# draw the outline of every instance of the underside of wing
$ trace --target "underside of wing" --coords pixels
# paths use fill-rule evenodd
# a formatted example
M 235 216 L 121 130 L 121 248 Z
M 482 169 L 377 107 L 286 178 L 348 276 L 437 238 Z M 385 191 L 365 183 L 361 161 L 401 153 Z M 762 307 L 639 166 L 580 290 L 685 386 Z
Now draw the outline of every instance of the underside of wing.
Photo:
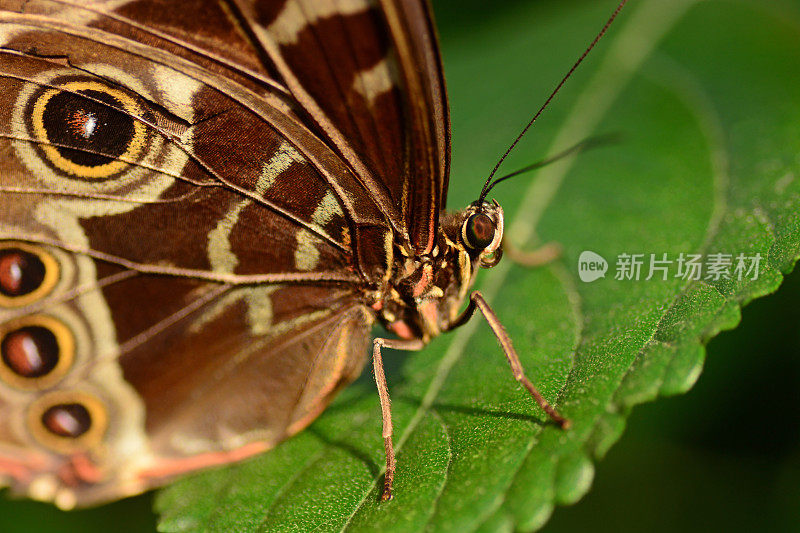
M 285 284 L 240 287 L 190 279 L 179 281 L 152 275 L 125 275 L 115 266 L 53 248 L 30 248 L 28 253 L 49 254 L 59 272 L 48 297 L 14 310 L 6 309 L 0 329 L 3 360 L 0 370 L 0 478 L 16 491 L 66 507 L 83 506 L 134 494 L 196 469 L 239 460 L 268 449 L 309 424 L 341 388 L 360 374 L 370 339 L 371 312 L 357 302 L 350 291 L 309 285 Z
M 372 279 L 386 271 L 387 222 L 367 192 L 335 155 L 300 123 L 278 95 L 258 97 L 241 86 L 163 52 L 94 29 L 72 26 L 54 19 L 0 13 L 0 21 L 9 37 L 0 50 L 0 82 L 6 104 L 0 111 L 0 151 L 4 156 L 4 171 L 0 182 L 11 220 L 25 222 L 24 235 L 9 223 L 0 228 L 0 238 L 34 239 L 149 272 L 201 276 L 218 281 L 249 282 L 308 279 L 341 280 Z M 34 215 L 33 205 L 50 204 Z M 36 222 L 36 216 L 60 219 Z M 373 256 L 377 248 L 385 257 Z
M 1 0 L 0 9 L 35 16 L 41 16 L 80 26 L 88 26 L 163 50 L 246 85 L 255 90 L 264 85 L 274 89 L 281 86 L 276 73 L 269 71 L 269 63 L 260 56 L 259 50 L 226 1 L 213 0 Z
M 0 8 L 74 25 L 94 28 L 171 54 L 242 85 L 257 94 L 280 95 L 288 107 L 347 163 L 394 226 L 400 239 L 420 253 L 430 252 L 435 240 L 439 213 L 445 202 L 450 156 L 450 136 L 448 107 L 438 45 L 430 8 L 426 0 L 190 0 L 179 2 L 165 0 L 1 0 Z M 18 44 L 39 52 L 42 42 L 24 42 L 22 29 L 5 31 L 6 40 L 13 36 Z
M 419 253 L 428 253 L 433 247 L 439 212 L 444 205 L 449 167 L 450 138 L 448 108 L 436 34 L 427 2 L 419 0 L 281 0 L 261 1 L 231 0 L 241 11 L 243 24 L 251 28 L 279 76 L 322 133 L 368 186 L 386 213 Z
M 61 2 L 26 2 L 25 11 L 0 11 L 0 239 L 0 474 L 19 491 L 67 507 L 136 493 L 182 472 L 237 459 L 265 449 L 308 424 L 341 385 L 358 375 L 366 351 L 373 314 L 364 304 L 364 294 L 383 281 L 391 265 L 392 228 L 366 186 L 299 115 L 293 98 L 263 83 L 257 91 L 245 84 L 174 52 L 133 41 L 121 29 L 72 13 L 35 11 L 43 5 L 71 6 Z M 107 7 L 115 2 L 85 3 Z

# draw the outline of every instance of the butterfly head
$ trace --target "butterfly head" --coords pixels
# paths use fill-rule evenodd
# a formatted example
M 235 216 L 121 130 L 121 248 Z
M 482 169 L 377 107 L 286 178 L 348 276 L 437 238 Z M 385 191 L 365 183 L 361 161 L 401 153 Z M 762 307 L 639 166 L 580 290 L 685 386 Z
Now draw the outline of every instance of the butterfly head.
M 504 219 L 502 207 L 495 201 L 490 202 L 482 201 L 471 204 L 463 213 L 463 220 L 460 230 L 460 237 L 461 243 L 471 256 L 479 258 L 480 266 L 487 268 L 494 266 L 499 262 L 502 256 L 502 242 L 504 226 Z

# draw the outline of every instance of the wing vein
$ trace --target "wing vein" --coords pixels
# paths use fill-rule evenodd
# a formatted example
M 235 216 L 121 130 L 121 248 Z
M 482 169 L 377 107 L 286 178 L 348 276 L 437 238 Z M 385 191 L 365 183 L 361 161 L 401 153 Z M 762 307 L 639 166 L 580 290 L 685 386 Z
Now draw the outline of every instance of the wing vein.
M 73 245 L 54 239 L 9 233 L 0 233 L 0 240 L 6 239 L 33 243 L 56 247 L 69 252 L 88 256 L 101 261 L 117 265 L 144 274 L 153 274 L 198 279 L 234 285 L 246 285 L 292 282 L 351 283 L 359 283 L 362 279 L 350 271 L 331 271 L 288 273 L 256 274 L 239 274 L 193 269 L 151 264 L 143 264 L 92 249 Z

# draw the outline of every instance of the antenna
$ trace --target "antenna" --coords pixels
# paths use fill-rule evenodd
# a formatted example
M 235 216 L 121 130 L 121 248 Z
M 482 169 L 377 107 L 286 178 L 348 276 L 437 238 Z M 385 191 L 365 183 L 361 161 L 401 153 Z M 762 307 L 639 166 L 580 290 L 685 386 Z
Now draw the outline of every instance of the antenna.
M 627 2 L 627 0 L 622 0 L 598 34 L 551 93 L 547 99 L 501 157 L 491 172 L 484 185 L 481 192 L 478 203 L 480 205 L 483 201 L 493 185 L 491 183 L 494 176 L 506 158 L 513 150 L 522 138 L 542 113 L 549 105 L 555 96 L 598 42 L 602 38 Z
M 494 180 L 489 186 L 485 188 L 484 195 L 487 195 L 495 186 L 504 181 L 530 171 L 543 167 L 567 157 L 573 154 L 598 147 L 617 143 L 622 141 L 622 135 L 616 132 L 611 134 L 600 135 L 586 139 L 562 151 L 555 155 L 542 160 L 517 170 Z

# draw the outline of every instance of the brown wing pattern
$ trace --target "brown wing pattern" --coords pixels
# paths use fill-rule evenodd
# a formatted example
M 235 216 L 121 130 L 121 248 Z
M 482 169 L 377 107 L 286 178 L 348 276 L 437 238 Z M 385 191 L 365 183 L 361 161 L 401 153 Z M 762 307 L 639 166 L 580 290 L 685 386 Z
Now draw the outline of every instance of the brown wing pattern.
M 408 238 L 417 252 L 426 253 L 433 248 L 440 209 L 444 206 L 449 168 L 450 139 L 448 111 L 437 42 L 428 4 L 417 0 L 285 0 L 263 1 L 232 0 L 241 10 L 245 24 L 252 28 L 279 75 L 327 139 L 365 182 L 397 229 Z
M 11 152 L 5 178 L 7 192 L 37 198 L 38 190 L 59 192 L 62 203 L 72 204 L 69 194 L 102 194 L 108 201 L 96 200 L 94 216 L 84 224 L 93 225 L 91 251 L 104 257 L 138 265 L 156 265 L 166 273 L 198 273 L 202 270 L 248 275 L 293 275 L 297 278 L 355 279 L 355 265 L 371 275 L 375 266 L 352 260 L 353 248 L 363 227 L 372 232 L 386 224 L 368 195 L 342 164 L 277 101 L 271 102 L 253 97 L 245 89 L 201 71 L 188 75 L 166 57 L 142 56 L 128 52 L 133 46 L 123 41 L 109 45 L 97 41 L 103 34 L 84 28 L 70 35 L 71 28 L 43 19 L 20 21 L 19 17 L 8 15 L 9 25 L 35 30 L 44 42 L 36 50 L 36 57 L 21 52 L 28 50 L 25 36 L 8 44 L 3 54 L 6 74 L 2 81 L 6 95 L 15 101 L 5 109 L 11 114 L 3 123 L 6 151 Z M 80 140 L 81 132 L 62 138 L 47 134 L 42 111 L 34 123 L 22 116 L 46 105 L 57 90 L 79 112 L 106 114 L 115 130 L 127 128 L 131 133 L 116 145 L 84 143 L 83 152 L 117 159 L 120 166 L 81 179 L 80 172 L 105 165 L 72 165 L 80 157 L 61 157 L 69 144 Z M 229 245 L 228 257 L 214 257 L 214 238 L 224 233 Z M 174 241 L 196 239 L 191 247 L 174 247 Z M 62 242 L 69 250 L 82 251 L 78 243 Z M 69 60 L 55 61 L 56 49 Z M 375 244 L 382 249 L 383 237 Z M 99 54 L 104 63 L 94 62 Z
M 230 6 L 225 2 L 210 0 L 132 0 L 47 0 L 17 1 L 3 0 L 4 9 L 21 12 L 31 16 L 41 15 L 60 20 L 94 27 L 158 49 L 164 50 L 258 90 L 266 86 L 276 89 L 282 89 L 274 73 L 269 71 L 269 63 L 259 56 L 259 48 L 252 45 L 252 39 L 241 26 Z
M 271 447 L 307 425 L 342 386 L 361 373 L 373 315 L 355 303 L 348 289 L 276 284 L 247 288 L 195 280 L 126 274 L 114 265 L 95 263 L 83 256 L 45 248 L 64 270 L 58 286 L 40 307 L 18 309 L 14 316 L 4 315 L 0 332 L 5 339 L 24 326 L 47 327 L 56 334 L 62 357 L 71 343 L 71 362 L 56 382 L 29 390 L 5 380 L 0 387 L 0 472 L 15 489 L 41 499 L 54 499 L 60 506 L 85 505 L 139 492 L 184 472 L 245 457 Z M 79 444 L 51 438 L 30 420 L 48 407 L 74 402 L 88 406 L 94 426 L 103 425 L 102 435 L 84 434 Z M 88 278 L 95 273 L 97 284 Z
M 368 186 L 306 121 L 298 104 L 246 48 L 224 52 L 216 41 L 159 16 L 160 2 L 0 2 L 0 165 L 0 393 L 0 477 L 22 492 L 69 507 L 136 493 L 180 472 L 241 458 L 269 447 L 309 423 L 343 384 L 357 376 L 363 363 L 374 313 L 363 305 L 362 291 L 383 279 L 391 263 L 391 227 Z M 147 30 L 151 43 L 131 40 Z

